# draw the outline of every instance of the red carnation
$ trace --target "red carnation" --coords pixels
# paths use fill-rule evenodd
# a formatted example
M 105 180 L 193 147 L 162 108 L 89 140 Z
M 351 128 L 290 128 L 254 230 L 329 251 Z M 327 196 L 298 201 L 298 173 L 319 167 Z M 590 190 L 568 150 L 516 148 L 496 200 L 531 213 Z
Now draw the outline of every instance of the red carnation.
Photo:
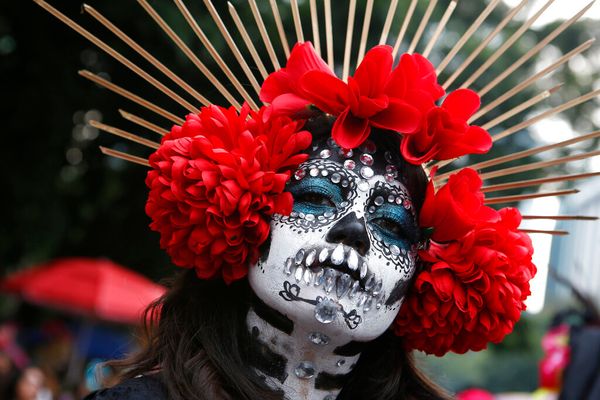
M 195 268 L 199 277 L 207 279 L 221 274 L 227 283 L 245 276 L 249 265 L 258 259 L 258 248 L 269 235 L 269 216 L 275 213 L 288 214 L 292 209 L 292 196 L 283 191 L 291 170 L 308 157 L 301 153 L 312 141 L 310 133 L 301 130 L 302 122 L 284 118 L 265 119 L 264 108 L 258 113 L 250 113 L 246 105 L 239 114 L 234 108 L 211 106 L 202 109 L 198 115 L 189 114 L 183 126 L 176 126 L 164 138 L 160 147 L 149 159 L 152 169 L 148 174 L 146 183 L 150 190 L 145 212 L 152 218 L 151 228 L 161 234 L 161 247 L 167 250 L 174 264 L 188 268 Z
M 486 348 L 488 342 L 499 342 L 511 331 L 525 308 L 524 300 L 530 295 L 529 282 L 537 271 L 531 260 L 533 251 L 529 236 L 517 230 L 522 218 L 516 209 L 508 208 L 499 211 L 500 220 L 493 222 L 483 221 L 464 237 L 446 244 L 432 242 L 430 248 L 419 254 L 427 266 L 417 277 L 413 289 L 404 302 L 393 328 L 397 335 L 403 336 L 408 347 L 441 356 L 449 351 L 463 353 L 469 350 L 480 350 Z
M 437 83 L 431 64 L 420 55 L 403 55 L 404 62 L 392 71 L 393 59 L 391 46 L 375 46 L 365 56 L 353 77 L 349 77 L 347 84 L 334 76 L 320 71 L 310 71 L 303 75 L 300 86 L 306 92 L 311 103 L 326 113 L 338 116 L 332 129 L 332 136 L 341 147 L 348 148 L 356 148 L 366 140 L 370 133 L 372 127 L 395 131 L 405 134 L 412 134 L 419 129 L 423 112 L 434 106 L 434 102 L 444 93 Z M 432 77 L 435 84 L 431 85 Z
M 480 127 L 467 125 L 469 118 L 476 112 L 480 105 L 480 98 L 476 93 L 468 89 L 460 89 L 449 94 L 440 107 L 431 108 L 425 116 L 422 128 L 415 134 L 404 137 L 401 147 L 401 151 L 405 159 L 411 163 L 416 164 L 424 163 L 433 159 L 438 160 L 445 160 L 459 157 L 468 154 L 482 154 L 488 152 L 492 145 L 492 141 L 488 132 Z
M 484 205 L 484 194 L 480 191 L 482 182 L 476 171 L 466 168 L 455 174 L 451 175 L 447 183 L 435 194 L 432 180 L 428 186 L 425 199 L 420 215 L 420 226 L 424 228 L 434 228 L 432 239 L 438 242 L 445 242 L 459 239 L 470 231 L 480 222 L 493 222 L 498 219 L 497 211 Z

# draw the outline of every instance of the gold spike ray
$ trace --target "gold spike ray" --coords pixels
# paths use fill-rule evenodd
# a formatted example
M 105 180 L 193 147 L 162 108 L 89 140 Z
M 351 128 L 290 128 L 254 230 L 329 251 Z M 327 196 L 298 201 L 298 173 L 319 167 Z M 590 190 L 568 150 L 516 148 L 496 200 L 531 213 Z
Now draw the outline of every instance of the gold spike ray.
M 489 205 L 509 203 L 519 202 L 520 201 L 548 197 L 553 197 L 570 195 L 579 193 L 579 190 L 575 189 L 569 189 L 567 190 L 556 191 L 550 192 L 541 192 L 529 194 L 517 195 L 506 196 L 490 198 L 487 198 L 484 200 L 484 204 Z
M 524 220 L 545 220 L 568 221 L 572 220 L 585 221 L 594 221 L 599 219 L 595 216 L 573 216 L 565 215 L 553 216 L 531 215 L 523 215 L 522 218 Z
M 406 13 L 395 43 L 393 49 L 393 57 L 396 58 L 403 39 L 404 39 L 405 34 L 414 14 L 415 10 L 418 0 L 411 0 L 411 2 Z
M 356 64 L 358 68 L 358 66 L 364 57 L 366 50 L 367 41 L 372 17 L 374 0 L 367 0 L 367 2 L 363 24 L 358 55 Z
M 580 136 L 563 141 L 526 150 L 494 158 L 466 166 L 473 169 L 481 169 L 505 163 L 511 161 L 516 160 L 557 148 L 560 148 L 584 141 L 600 137 L 600 130 L 584 135 Z M 456 169 L 439 175 L 436 179 L 444 179 L 451 174 L 458 172 L 461 168 Z
M 103 78 L 86 70 L 81 70 L 77 73 L 83 77 L 90 80 L 99 85 L 124 97 L 148 109 L 178 125 L 183 125 L 184 120 L 150 102 Z
M 280 69 L 280 65 L 275 52 L 265 25 L 258 7 L 255 0 L 248 0 L 251 10 L 263 41 L 275 70 Z M 213 10 L 218 19 L 222 25 L 222 21 L 218 15 L 211 2 L 211 10 Z M 205 0 L 205 3 L 210 3 L 210 0 Z M 233 41 L 229 35 L 229 39 L 233 44 Z M 226 30 L 225 26 L 224 28 L 225 32 Z
M 510 182 L 482 187 L 481 191 L 484 193 L 488 193 L 502 191 L 510 189 L 523 188 L 529 188 L 539 186 L 548 183 L 552 183 L 574 181 L 582 179 L 585 179 L 596 176 L 600 176 L 600 172 L 592 172 L 590 173 L 585 173 L 568 175 L 564 175 L 541 178 Z
M 491 136 L 494 142 L 511 135 L 536 123 L 557 114 L 574 107 L 600 95 L 600 88 L 584 95 L 580 96 L 552 109 L 546 111 L 528 120 L 522 122 L 498 134 Z
M 596 39 L 590 39 L 568 53 L 564 55 L 547 67 L 523 81 L 494 100 L 490 103 L 486 105 L 472 116 L 469 120 L 469 124 L 476 120 L 485 115 L 490 111 L 534 83 L 546 75 L 552 72 L 574 57 L 589 49 L 595 40 Z
M 331 0 L 324 0 L 324 10 L 326 23 L 325 23 L 327 46 L 327 62 L 331 70 L 334 71 L 335 67 L 334 51 L 332 23 Z
M 354 27 L 354 23 L 356 11 L 356 4 L 357 0 L 350 0 L 350 4 L 348 13 L 348 17 L 346 30 L 346 34 L 344 56 L 343 67 L 342 80 L 347 81 L 349 75 L 350 69 L 350 63 L 352 43 Z
M 550 89 L 544 91 L 504 113 L 487 123 L 481 126 L 482 128 L 487 130 L 491 129 L 515 115 L 516 115 L 526 110 L 544 100 L 548 98 L 564 85 L 561 83 Z
M 89 14 L 129 46 L 170 79 L 191 95 L 202 104 L 208 104 L 210 101 L 200 94 L 186 82 L 152 55 L 146 50 L 127 35 L 99 12 L 92 7 L 86 4 L 83 4 L 83 10 Z
M 256 108 L 256 105 L 250 95 L 224 61 L 204 32 L 200 27 L 182 0 L 174 0 L 177 7 L 190 27 L 207 50 L 227 78 L 233 85 L 240 94 L 251 106 Z M 207 78 L 213 83 L 222 94 L 225 89 L 222 84 L 216 85 L 216 82 L 213 82 L 214 77 L 211 73 Z M 172 30 L 171 29 L 166 33 L 173 38 L 174 32 L 171 34 Z M 236 103 L 231 103 L 239 109 L 237 100 Z M 177 43 L 184 44 L 178 40 Z M 186 55 L 189 53 L 185 50 Z M 194 63 L 199 63 L 199 60 Z
M 482 89 L 477 93 L 482 97 L 493 89 L 522 65 L 538 53 L 564 31 L 579 20 L 588 10 L 594 4 L 595 0 L 593 0 L 570 19 L 562 23 L 541 41 L 528 51 L 515 62 L 511 63 L 509 67 L 491 81 Z
M 501 0 L 492 0 L 473 23 L 461 37 L 459 40 L 447 55 L 438 66 L 436 70 L 438 77 L 443 70 L 447 67 L 456 55 L 482 24 L 496 7 L 497 7 Z
M 237 61 L 242 68 L 250 83 L 258 95 L 260 92 L 260 86 L 251 70 L 230 34 L 217 11 L 211 1 L 212 0 L 203 0 L 203 1 L 216 25 L 231 51 L 232 51 Z M 253 102 L 249 104 L 256 109 L 258 108 Z
M 520 4 L 513 8 L 506 16 L 484 40 L 479 45 L 474 51 L 473 50 L 464 61 L 450 76 L 442 85 L 442 86 L 446 91 L 449 87 L 489 44 L 494 39 L 498 33 L 500 33 L 509 22 L 513 20 L 514 16 L 519 13 L 528 2 L 530 0 L 522 0 Z
M 228 101 L 236 107 L 240 109 L 241 105 L 200 60 L 195 55 L 192 51 L 170 27 L 145 0 L 138 0 L 138 2 L 158 25 L 197 68 L 212 82 Z
M 470 86 L 484 73 L 488 70 L 490 66 L 494 64 L 523 34 L 528 31 L 531 26 L 539 19 L 555 0 L 547 0 L 537 12 L 530 18 L 522 24 L 520 28 L 516 31 L 489 57 L 486 60 L 464 83 L 459 86 L 462 88 L 466 88 Z
M 428 6 L 420 22 L 407 51 L 407 53 L 414 53 L 420 39 L 430 18 L 437 3 L 437 0 L 429 0 Z
M 166 86 L 108 45 L 53 7 L 42 0 L 33 0 L 40 6 L 98 47 L 121 63 L 163 93 L 186 109 L 190 112 L 196 112 L 198 109 Z
M 290 56 L 290 51 L 288 41 L 286 36 L 278 6 L 276 0 L 270 0 L 270 4 L 271 8 L 275 21 L 277 29 L 280 39 L 286 58 Z
M 457 0 L 451 0 L 447 8 L 438 24 L 436 30 L 431 38 L 422 54 L 423 56 L 427 58 L 433 49 L 452 15 L 457 6 Z
M 290 4 L 292 9 L 292 14 L 295 28 L 296 32 L 297 42 L 304 42 L 304 37 L 298 4 L 298 0 L 290 0 Z
M 88 122 L 91 126 L 102 131 L 109 133 L 113 135 L 118 136 L 153 149 L 157 149 L 161 146 L 159 143 L 143 138 L 139 136 L 118 128 L 104 124 L 94 120 Z
M 398 0 L 391 0 L 388 10 L 386 19 L 383 26 L 379 42 L 380 45 L 386 44 L 391 26 L 397 9 L 398 4 Z
M 133 163 L 145 166 L 150 167 L 149 162 L 145 159 L 141 157 L 131 155 L 127 153 L 111 149 L 102 146 L 98 146 L 103 154 L 127 161 Z
M 310 0 L 310 8 L 311 18 L 312 32 L 313 42 L 315 49 L 316 53 L 321 57 L 321 46 L 318 15 L 316 0 Z
M 557 230 L 545 230 L 525 229 L 518 229 L 522 232 L 530 234 L 545 234 L 559 236 L 564 236 L 569 235 L 569 231 Z
M 163 136 L 170 131 L 165 129 L 146 120 L 142 118 L 131 113 L 125 111 L 121 109 L 117 110 L 123 118 L 127 120 L 145 128 L 158 134 Z
M 235 24 L 247 47 L 250 52 L 252 57 L 260 72 L 263 79 L 267 79 L 268 73 L 257 51 L 255 46 L 246 29 L 245 26 L 235 8 L 229 1 L 228 3 L 229 11 Z
M 531 170 L 540 169 L 563 164 L 573 161 L 582 160 L 600 155 L 600 150 L 563 157 L 552 160 L 535 162 L 518 166 L 497 170 L 481 174 L 480 176 L 482 180 L 503 176 L 512 175 Z

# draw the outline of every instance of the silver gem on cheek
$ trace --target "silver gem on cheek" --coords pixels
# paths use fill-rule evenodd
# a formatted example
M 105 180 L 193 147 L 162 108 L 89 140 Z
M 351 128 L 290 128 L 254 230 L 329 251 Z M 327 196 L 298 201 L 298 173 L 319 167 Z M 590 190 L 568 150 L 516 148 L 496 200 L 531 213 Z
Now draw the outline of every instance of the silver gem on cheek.
M 319 302 L 315 308 L 315 318 L 320 322 L 324 324 L 328 324 L 333 322 L 336 320 L 339 307 L 339 304 L 325 297 L 321 302 Z
M 298 378 L 303 379 L 310 379 L 314 377 L 315 373 L 315 368 L 313 364 L 311 362 L 307 361 L 302 361 L 302 362 L 298 364 L 294 370 L 294 373 Z
M 311 332 L 308 337 L 311 342 L 316 345 L 326 345 L 330 342 L 330 338 L 326 335 L 322 333 L 318 332 Z

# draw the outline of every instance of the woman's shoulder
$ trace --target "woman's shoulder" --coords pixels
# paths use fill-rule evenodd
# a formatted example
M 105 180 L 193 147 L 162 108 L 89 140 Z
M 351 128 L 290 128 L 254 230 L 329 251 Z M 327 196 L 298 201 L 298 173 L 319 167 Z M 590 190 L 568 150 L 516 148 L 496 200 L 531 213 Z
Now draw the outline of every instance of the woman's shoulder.
M 166 388 L 157 376 L 151 375 L 149 376 L 142 376 L 127 380 L 111 388 L 97 391 L 87 396 L 83 400 L 164 400 L 168 399 Z

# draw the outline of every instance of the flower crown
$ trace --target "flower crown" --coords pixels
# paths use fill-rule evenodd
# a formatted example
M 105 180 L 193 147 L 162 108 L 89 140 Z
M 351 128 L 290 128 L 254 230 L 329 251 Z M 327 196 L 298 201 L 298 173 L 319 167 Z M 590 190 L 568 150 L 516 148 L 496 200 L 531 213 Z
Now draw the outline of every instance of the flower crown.
M 187 116 L 184 123 L 165 135 L 159 148 L 148 160 L 152 169 L 145 180 L 150 190 L 145 212 L 152 218 L 151 228 L 161 234 L 161 244 L 176 265 L 195 269 L 201 279 L 221 277 L 228 283 L 244 277 L 249 267 L 258 260 L 260 247 L 269 236 L 270 217 L 275 213 L 287 215 L 292 211 L 293 198 L 284 188 L 292 172 L 309 157 L 302 152 L 310 146 L 313 137 L 302 127 L 312 107 L 336 117 L 331 136 L 344 149 L 358 148 L 369 136 L 374 127 L 402 137 L 399 151 L 408 162 L 417 165 L 487 152 L 493 143 L 487 131 L 467 122 L 480 106 L 479 96 L 471 90 L 459 89 L 447 95 L 441 104 L 436 104 L 445 95 L 431 63 L 420 54 L 404 54 L 394 68 L 391 46 L 377 46 L 367 52 L 356 73 L 345 82 L 339 79 L 315 52 L 309 41 L 294 46 L 286 66 L 268 76 L 261 88 L 260 99 L 267 104 L 255 112 L 245 105 L 238 111 L 213 105 Z M 488 342 L 498 342 L 514 328 L 529 292 L 529 282 L 536 270 L 531 260 L 533 251 L 528 235 L 518 230 L 522 218 L 516 209 L 508 208 L 497 211 L 485 205 L 481 179 L 473 169 L 464 169 L 449 178 L 437 191 L 431 179 L 420 215 L 420 226 L 430 234 L 419 255 L 423 264 L 393 326 L 394 332 L 403 338 L 407 347 L 438 355 L 451 351 L 461 353 L 485 348 Z

